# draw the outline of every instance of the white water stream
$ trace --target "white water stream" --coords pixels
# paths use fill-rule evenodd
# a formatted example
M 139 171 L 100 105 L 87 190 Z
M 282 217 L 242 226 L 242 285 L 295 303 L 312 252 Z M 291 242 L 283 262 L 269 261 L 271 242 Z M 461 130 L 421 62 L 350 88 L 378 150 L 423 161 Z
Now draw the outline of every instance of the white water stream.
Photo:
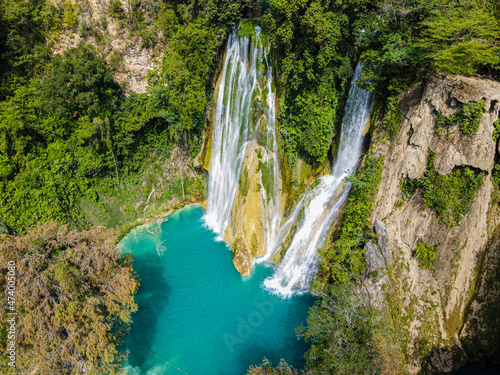
M 245 185 L 253 158 L 259 157 L 259 165 L 265 166 L 266 173 L 261 170 L 259 184 L 263 191 L 259 209 L 262 214 L 264 236 L 262 256 L 257 262 L 266 261 L 281 251 L 284 244 L 288 243 L 284 256 L 273 276 L 265 280 L 264 285 L 274 292 L 286 297 L 309 287 L 317 272 L 319 261 L 318 249 L 324 244 L 327 235 L 341 207 L 347 198 L 351 183 L 342 183 L 355 169 L 360 156 L 366 125 L 369 118 L 373 94 L 358 87 L 355 82 L 361 75 L 362 68 L 358 63 L 351 84 L 342 123 L 338 152 L 331 174 L 324 176 L 311 187 L 297 204 L 287 221 L 281 225 L 282 211 L 280 200 L 280 176 L 275 125 L 275 95 L 272 83 L 272 68 L 260 35 L 260 28 L 256 26 L 254 35 L 251 39 L 245 36 L 239 38 L 235 29 L 230 35 L 219 85 L 213 126 L 207 208 L 204 219 L 208 226 L 223 239 L 227 228 L 231 225 L 239 204 L 246 199 Z
M 351 84 L 341 127 L 340 142 L 336 159 L 331 174 L 322 177 L 314 188 L 308 190 L 304 196 L 298 203 L 290 217 L 281 228 L 276 245 L 263 259 L 267 259 L 280 250 L 283 243 L 289 235 L 293 236 L 287 248 L 283 258 L 273 276 L 265 280 L 264 285 L 269 289 L 276 293 L 286 297 L 309 287 L 315 276 L 319 263 L 318 249 L 323 245 L 330 228 L 338 213 L 340 208 L 347 198 L 350 187 L 350 182 L 345 186 L 343 191 L 338 191 L 346 177 L 352 174 L 358 162 L 361 152 L 365 129 L 369 118 L 373 94 L 359 87 L 354 83 L 361 75 L 362 68 L 358 63 Z
M 261 169 L 259 182 L 261 189 L 259 207 L 263 221 L 264 238 L 263 249 L 271 247 L 278 231 L 281 218 L 280 193 L 280 178 L 278 148 L 275 130 L 275 96 L 272 79 L 272 68 L 264 45 L 261 40 L 260 27 L 256 26 L 254 35 L 251 39 L 245 36 L 239 38 L 235 29 L 229 37 L 218 93 L 213 126 L 207 208 L 204 219 L 208 226 L 223 239 L 226 230 L 231 223 L 236 211 L 238 191 L 244 191 L 248 170 L 243 170 L 245 156 L 251 160 L 257 157 Z

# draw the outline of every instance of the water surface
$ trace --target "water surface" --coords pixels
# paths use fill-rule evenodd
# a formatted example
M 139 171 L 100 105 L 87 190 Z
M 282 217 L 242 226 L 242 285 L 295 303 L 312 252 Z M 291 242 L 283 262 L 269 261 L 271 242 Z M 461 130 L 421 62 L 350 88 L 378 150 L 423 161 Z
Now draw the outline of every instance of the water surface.
M 132 316 L 134 321 L 126 345 L 130 352 L 128 362 L 124 367 L 131 374 L 244 374 L 250 364 L 259 364 L 265 356 L 276 365 L 282 357 L 289 363 L 301 366 L 307 345 L 295 337 L 295 327 L 304 323 L 313 300 L 309 295 L 297 296 L 290 299 L 283 299 L 272 294 L 262 287 L 262 281 L 272 274 L 273 268 L 263 264 L 257 266 L 251 277 L 242 278 L 232 265 L 232 254 L 224 242 L 215 241 L 216 235 L 204 226 L 201 218 L 204 212 L 200 206 L 190 206 L 169 216 L 167 221 L 136 228 L 120 242 L 121 251 L 134 254 L 134 268 L 140 276 L 141 285 L 136 299 L 140 310 Z

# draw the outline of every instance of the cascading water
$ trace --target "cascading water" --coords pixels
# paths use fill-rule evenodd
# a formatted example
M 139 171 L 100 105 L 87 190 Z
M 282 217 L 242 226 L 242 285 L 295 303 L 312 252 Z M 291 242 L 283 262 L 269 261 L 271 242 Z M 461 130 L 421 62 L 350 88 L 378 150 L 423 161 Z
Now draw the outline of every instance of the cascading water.
M 229 243 L 243 242 L 253 255 L 262 255 L 270 247 L 278 231 L 282 215 L 282 209 L 280 203 L 280 176 L 278 160 L 278 148 L 275 130 L 275 96 L 272 78 L 272 68 L 268 57 L 259 25 L 255 27 L 251 37 L 243 36 L 239 38 L 235 29 L 229 38 L 217 95 L 216 107 L 213 122 L 207 209 L 204 219 L 210 228 Z
M 280 230 L 274 248 L 262 259 L 267 259 L 280 250 L 286 238 L 293 235 L 284 256 L 273 276 L 265 280 L 264 284 L 269 290 L 286 297 L 290 296 L 299 288 L 304 289 L 308 288 L 318 269 L 318 258 L 317 249 L 323 245 L 330 228 L 341 206 L 346 200 L 350 186 L 349 182 L 342 191 L 341 185 L 344 179 L 352 173 L 356 166 L 361 152 L 365 128 L 369 118 L 373 94 L 359 87 L 354 83 L 361 76 L 362 66 L 358 63 L 352 81 L 342 122 L 339 148 L 337 157 L 332 169 L 332 173 L 321 178 L 316 186 L 306 192 Z

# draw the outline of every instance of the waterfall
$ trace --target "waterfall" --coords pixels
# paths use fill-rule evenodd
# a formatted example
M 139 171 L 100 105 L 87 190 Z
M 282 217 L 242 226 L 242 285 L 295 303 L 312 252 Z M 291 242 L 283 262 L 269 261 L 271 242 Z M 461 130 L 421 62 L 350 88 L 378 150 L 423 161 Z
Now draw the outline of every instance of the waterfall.
M 305 289 L 309 287 L 318 269 L 319 262 L 317 250 L 322 246 L 342 204 L 346 201 L 350 187 L 350 183 L 342 183 L 355 169 L 360 155 L 366 126 L 370 114 L 372 99 L 371 93 L 358 87 L 355 82 L 361 76 L 362 66 L 358 63 L 350 88 L 341 127 L 340 141 L 336 160 L 333 166 L 331 174 L 322 177 L 314 187 L 309 189 L 295 207 L 290 217 L 282 226 L 277 236 L 274 248 L 262 259 L 267 259 L 280 250 L 286 238 L 291 235 L 292 237 L 284 256 L 273 276 L 265 280 L 264 284 L 269 290 L 286 297 L 301 289 Z
M 280 202 L 280 178 L 278 149 L 275 126 L 275 93 L 272 77 L 272 69 L 260 27 L 255 25 L 251 36 L 238 36 L 236 28 L 229 37 L 221 75 L 216 94 L 216 107 L 214 112 L 210 162 L 210 171 L 208 188 L 207 209 L 204 218 L 205 222 L 218 236 L 220 240 L 224 239 L 230 244 L 242 238 L 253 255 L 264 255 L 267 248 L 271 247 L 278 230 L 282 215 L 282 208 Z

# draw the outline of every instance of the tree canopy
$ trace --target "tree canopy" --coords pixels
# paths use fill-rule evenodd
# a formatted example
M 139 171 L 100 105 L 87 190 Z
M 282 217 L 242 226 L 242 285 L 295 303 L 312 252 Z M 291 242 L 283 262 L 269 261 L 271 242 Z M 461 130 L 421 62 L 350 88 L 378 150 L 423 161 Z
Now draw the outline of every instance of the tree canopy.
M 16 366 L 19 371 L 53 374 L 118 374 L 124 354 L 119 348 L 131 323 L 131 314 L 138 309 L 133 299 L 138 287 L 138 282 L 134 277 L 129 256 L 121 257 L 116 245 L 116 235 L 102 227 L 95 227 L 85 232 L 70 231 L 67 227 L 53 221 L 30 229 L 24 237 L 0 236 L 0 284 L 2 290 L 6 290 L 7 275 L 9 262 L 13 262 L 16 282 L 15 299 L 17 338 L 17 355 Z M 0 351 L 2 355 L 2 366 L 6 371 L 7 316 L 3 313 L 0 317 Z M 2 293 L 1 300 L 3 305 L 7 307 L 7 293 Z

